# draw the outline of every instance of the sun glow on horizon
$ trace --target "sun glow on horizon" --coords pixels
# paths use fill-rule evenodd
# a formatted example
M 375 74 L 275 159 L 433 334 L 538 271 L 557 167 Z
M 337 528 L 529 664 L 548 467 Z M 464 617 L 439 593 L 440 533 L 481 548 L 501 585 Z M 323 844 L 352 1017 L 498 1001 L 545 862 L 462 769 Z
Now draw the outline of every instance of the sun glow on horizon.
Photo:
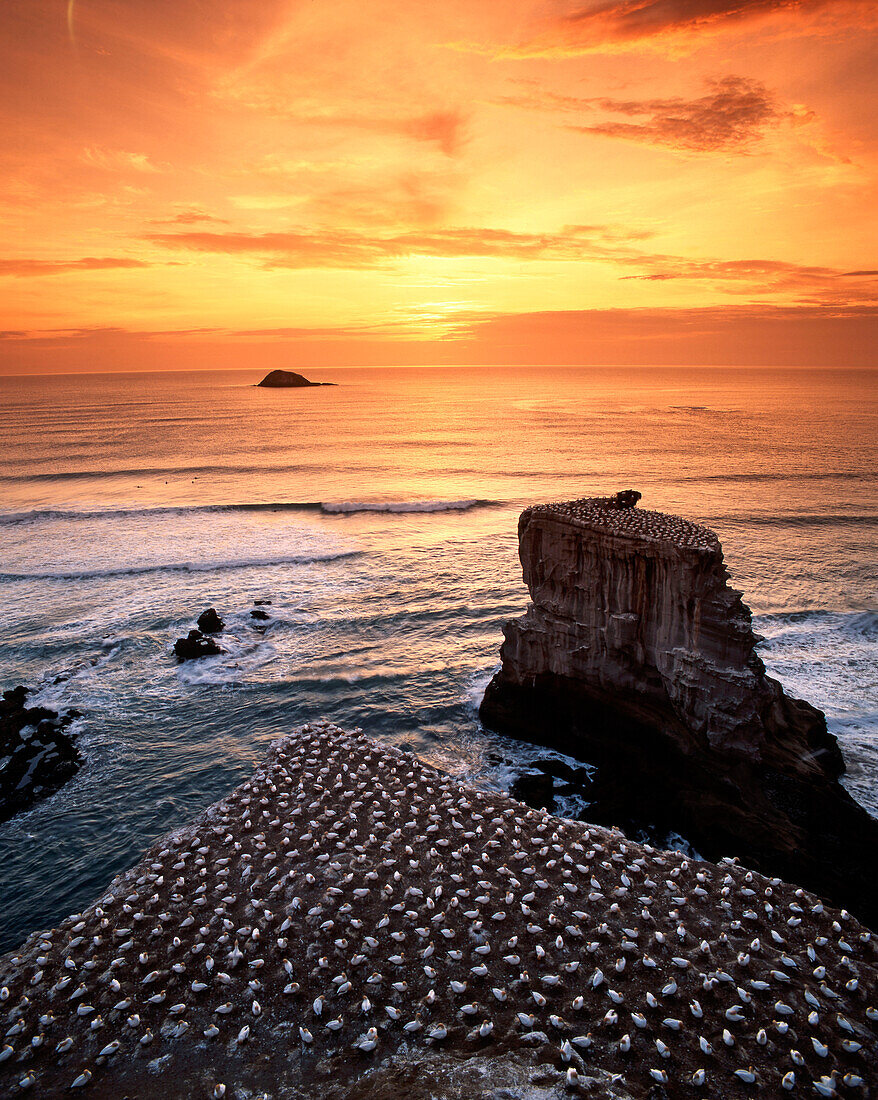
M 209 17 L 198 0 L 67 3 L 15 0 L 3 6 L 2 120 L 11 138 L 3 148 L 0 373 L 71 369 L 159 367 L 157 348 L 182 368 L 202 366 L 185 335 L 194 331 L 234 354 L 264 351 L 263 333 L 273 333 L 279 357 L 258 364 L 431 362 L 437 345 L 453 361 L 648 362 L 667 354 L 678 362 L 874 363 L 877 279 L 871 243 L 878 235 L 874 196 L 878 170 L 874 91 L 875 10 L 866 0 L 760 4 L 750 15 L 726 0 L 695 0 L 682 12 L 665 0 L 645 0 L 640 23 L 621 0 L 598 6 L 516 0 L 507 5 L 441 0 L 427 9 L 392 0 L 319 6 L 288 0 L 230 0 Z

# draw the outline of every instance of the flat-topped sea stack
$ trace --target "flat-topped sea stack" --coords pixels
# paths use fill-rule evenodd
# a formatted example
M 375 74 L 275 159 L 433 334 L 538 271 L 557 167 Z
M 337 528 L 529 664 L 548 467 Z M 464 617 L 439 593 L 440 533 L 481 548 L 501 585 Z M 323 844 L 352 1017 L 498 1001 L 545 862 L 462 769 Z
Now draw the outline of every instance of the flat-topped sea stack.
M 878 1077 L 878 955 L 872 935 L 848 913 L 830 909 L 810 893 L 727 862 L 719 866 L 632 842 L 615 830 L 552 817 L 499 794 L 468 789 L 405 753 L 319 723 L 279 740 L 252 778 L 189 825 L 154 844 L 139 865 L 116 879 L 96 902 L 0 960 L 0 1096 L 75 1096 L 138 1100 L 206 1098 L 293 1100 L 554 1100 L 581 1095 L 603 1100 L 877 1095 Z
M 278 369 L 272 371 L 256 385 L 267 388 L 301 388 L 321 386 L 333 386 L 337 384 L 328 382 L 314 382 L 295 372 Z
M 714 532 L 678 517 L 636 508 L 640 494 L 630 490 L 615 496 L 528 507 L 519 520 L 519 552 L 532 603 L 523 617 L 505 624 L 501 668 L 487 689 L 479 714 L 486 726 L 510 735 L 550 745 L 599 766 L 591 811 L 597 819 L 627 825 L 639 822 L 679 831 L 711 859 L 729 853 L 764 871 L 807 886 L 851 908 L 874 927 L 878 921 L 878 892 L 874 870 L 878 824 L 838 783 L 844 760 L 820 710 L 786 695 L 778 682 L 768 677 L 757 653 L 750 612 L 729 582 L 721 546 Z

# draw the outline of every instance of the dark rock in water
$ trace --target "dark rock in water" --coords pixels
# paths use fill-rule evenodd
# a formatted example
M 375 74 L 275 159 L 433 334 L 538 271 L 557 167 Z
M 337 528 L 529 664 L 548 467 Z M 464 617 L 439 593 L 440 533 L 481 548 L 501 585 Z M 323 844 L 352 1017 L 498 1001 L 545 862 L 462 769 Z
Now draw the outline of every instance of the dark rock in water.
M 224 628 L 225 624 L 218 614 L 215 608 L 210 607 L 199 616 L 197 623 L 199 630 L 206 634 L 212 634 L 221 632 Z
M 4 821 L 54 792 L 79 770 L 82 762 L 72 737 L 63 731 L 80 713 L 72 710 L 61 715 L 45 707 L 27 707 L 26 702 L 30 689 L 20 686 L 4 692 L 0 708 L 0 821 Z
M 713 532 L 677 517 L 635 508 L 631 489 L 622 495 L 528 508 L 519 520 L 519 554 L 533 603 L 522 618 L 505 624 L 501 668 L 486 691 L 479 714 L 487 726 L 509 735 L 548 745 L 599 766 L 593 820 L 646 820 L 662 830 L 679 832 L 711 859 L 733 852 L 754 866 L 816 890 L 878 924 L 878 885 L 871 869 L 878 846 L 878 824 L 836 781 L 845 767 L 836 741 L 827 731 L 824 715 L 806 702 L 788 697 L 778 682 L 768 677 L 756 650 L 750 612 L 728 581 L 721 545 Z
M 251 618 L 262 621 L 270 619 L 270 615 L 260 607 L 254 607 L 250 612 Z
M 273 370 L 261 381 L 256 385 L 260 387 L 273 388 L 296 388 L 337 385 L 335 383 L 315 382 L 309 380 L 302 375 L 294 372 L 282 370 Z
M 547 774 L 526 774 L 517 777 L 510 788 L 510 796 L 536 809 L 552 810 L 555 804 L 553 791 L 554 783 L 552 776 Z
M 174 652 L 180 662 L 221 654 L 227 652 L 212 639 L 204 635 L 201 631 L 192 629 L 186 638 L 178 638 L 174 644 Z
M 272 605 L 272 599 L 254 599 L 254 606 L 268 606 Z
M 533 766 L 548 775 L 563 781 L 572 782 L 576 781 L 578 776 L 587 775 L 586 769 L 580 768 L 574 768 L 562 761 L 550 759 L 539 759 L 532 762 Z

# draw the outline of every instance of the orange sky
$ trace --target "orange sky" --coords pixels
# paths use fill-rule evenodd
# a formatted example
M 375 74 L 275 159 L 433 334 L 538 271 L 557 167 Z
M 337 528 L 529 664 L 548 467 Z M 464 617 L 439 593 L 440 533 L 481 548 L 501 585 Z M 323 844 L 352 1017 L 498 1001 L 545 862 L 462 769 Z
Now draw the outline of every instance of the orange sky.
M 180 0 L 7 0 L 0 7 L 2 147 L 0 151 L 0 373 L 463 362 L 652 363 L 875 365 L 878 265 L 878 113 L 875 94 L 877 5 L 871 0 Z

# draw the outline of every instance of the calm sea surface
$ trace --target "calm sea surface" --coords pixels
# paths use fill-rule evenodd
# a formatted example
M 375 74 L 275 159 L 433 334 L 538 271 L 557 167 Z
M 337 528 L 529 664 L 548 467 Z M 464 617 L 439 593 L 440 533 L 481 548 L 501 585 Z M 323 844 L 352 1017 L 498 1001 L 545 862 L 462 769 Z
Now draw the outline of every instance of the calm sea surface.
M 767 666 L 788 688 L 824 709 L 848 760 L 847 787 L 878 814 L 878 625 L 876 581 L 878 391 L 874 374 L 854 371 L 474 368 L 333 370 L 338 388 L 283 391 L 254 388 L 259 372 L 0 378 L 0 687 L 32 684 L 48 706 L 78 708 L 85 767 L 59 794 L 0 827 L 0 950 L 88 902 L 156 837 L 186 821 L 243 779 L 274 736 L 321 715 L 402 746 L 461 777 L 502 787 L 545 754 L 480 730 L 475 707 L 496 663 L 502 623 L 526 608 L 515 537 L 517 514 L 528 503 L 638 488 L 645 507 L 676 512 L 711 525 L 721 537 L 733 578 L 753 610 Z M 169 648 L 209 604 L 227 620 L 223 656 L 178 667 Z M 271 600 L 269 623 L 258 624 L 248 614 L 255 600 Z

